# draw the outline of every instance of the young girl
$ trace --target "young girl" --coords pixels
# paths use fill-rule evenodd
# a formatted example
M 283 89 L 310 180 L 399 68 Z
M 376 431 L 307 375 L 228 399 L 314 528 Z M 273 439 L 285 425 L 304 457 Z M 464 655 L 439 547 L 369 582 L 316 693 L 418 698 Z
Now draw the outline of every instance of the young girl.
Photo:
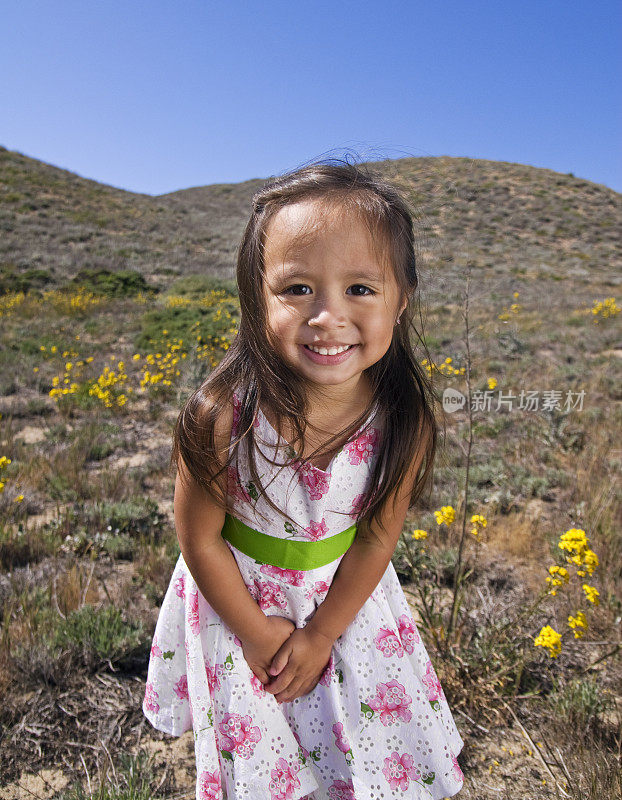
M 184 406 L 176 424 L 172 459 L 178 467 L 173 510 L 181 553 L 162 607 L 153 640 L 143 711 L 156 728 L 176 736 L 194 728 L 199 800 L 361 800 L 443 798 L 457 794 L 464 780 L 456 758 L 463 745 L 440 684 L 415 625 L 391 561 L 407 512 L 429 479 L 437 439 L 431 389 L 412 349 L 410 331 L 417 285 L 412 219 L 397 190 L 356 165 L 319 162 L 278 178 L 257 192 L 239 250 L 237 272 L 241 311 L 240 329 L 226 356 Z

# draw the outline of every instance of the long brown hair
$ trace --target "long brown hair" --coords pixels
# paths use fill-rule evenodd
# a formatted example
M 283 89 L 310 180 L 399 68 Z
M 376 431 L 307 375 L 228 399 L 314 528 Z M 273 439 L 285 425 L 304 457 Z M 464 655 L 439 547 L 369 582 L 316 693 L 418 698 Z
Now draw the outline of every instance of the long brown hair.
M 237 257 L 237 280 L 241 310 L 240 329 L 220 363 L 186 402 L 175 425 L 171 465 L 179 466 L 181 456 L 191 476 L 223 507 L 228 503 L 216 479 L 235 461 L 241 441 L 246 441 L 251 475 L 257 490 L 276 511 L 295 522 L 265 494 L 256 466 L 254 424 L 259 408 L 269 406 L 281 431 L 283 419 L 295 433 L 295 445 L 301 443 L 293 459 L 301 463 L 309 402 L 305 381 L 268 345 L 266 301 L 264 295 L 264 244 L 268 223 L 283 206 L 306 200 L 316 200 L 339 212 L 354 212 L 365 223 L 392 269 L 402 296 L 408 300 L 387 353 L 365 371 L 373 391 L 372 404 L 378 403 L 377 419 L 382 429 L 382 443 L 369 486 L 356 520 L 361 536 L 369 532 L 392 492 L 400 486 L 415 459 L 419 465 L 410 496 L 411 507 L 430 482 L 438 432 L 434 411 L 435 396 L 429 378 L 416 357 L 410 333 L 414 333 L 424 354 L 429 358 L 428 351 L 412 320 L 419 307 L 413 220 L 407 204 L 397 189 L 363 166 L 332 159 L 328 162 L 315 162 L 271 180 L 253 196 L 251 215 L 244 232 Z M 231 405 L 234 389 L 241 400 L 237 413 L 237 433 L 232 439 L 232 450 L 223 466 L 223 454 L 216 452 L 214 424 L 226 407 Z M 333 452 L 330 447 L 353 436 L 369 416 L 371 405 L 346 429 L 339 431 L 309 457 Z

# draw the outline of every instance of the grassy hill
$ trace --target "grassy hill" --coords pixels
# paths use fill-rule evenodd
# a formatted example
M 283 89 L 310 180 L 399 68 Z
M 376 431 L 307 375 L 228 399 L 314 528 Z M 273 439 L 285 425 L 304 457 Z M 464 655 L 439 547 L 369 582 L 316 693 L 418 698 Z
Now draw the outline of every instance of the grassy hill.
M 619 538 L 620 400 L 620 301 L 622 196 L 606 187 L 548 170 L 508 163 L 445 157 L 378 162 L 375 167 L 405 192 L 417 219 L 423 331 L 434 363 L 428 366 L 440 396 L 448 387 L 492 402 L 447 415 L 431 493 L 411 512 L 393 560 L 467 746 L 459 759 L 466 776 L 464 798 L 613 798 L 620 789 L 620 642 L 622 545 Z M 171 430 L 181 404 L 226 351 L 240 317 L 234 278 L 236 250 L 259 180 L 192 188 L 156 197 L 125 192 L 0 148 L 0 607 L 0 787 L 0 797 L 83 797 L 75 781 L 106 782 L 110 797 L 179 797 L 193 791 L 192 737 L 172 745 L 140 721 L 147 652 L 157 612 L 178 552 L 172 516 Z M 562 534 L 584 529 L 589 544 L 571 565 L 559 545 Z M 533 641 L 546 624 L 562 633 L 561 653 L 554 655 Z M 566 563 L 571 579 L 554 594 L 546 594 L 549 567 Z M 576 638 L 567 620 L 585 612 L 585 635 Z M 455 509 L 455 522 L 438 523 L 434 513 L 445 505 Z M 144 782 L 132 794 L 122 793 L 132 771 Z M 588 552 L 597 554 L 598 567 L 578 575 Z M 488 521 L 476 536 L 469 532 L 473 513 Z M 538 408 L 519 404 L 520 392 L 538 395 Z M 589 601 L 581 582 L 598 590 L 600 604 Z M 453 598 L 460 599 L 451 624 Z
M 233 276 L 236 249 L 249 212 L 251 196 L 262 184 L 262 180 L 198 187 L 155 197 L 114 189 L 0 147 L 0 267 L 49 271 L 50 285 L 61 286 L 81 268 L 134 269 L 162 288 L 171 276 L 201 272 L 225 278 Z M 613 281 L 622 263 L 620 244 L 621 196 L 609 188 L 548 170 L 500 162 L 445 157 L 441 158 L 411 158 L 377 163 L 378 170 L 406 191 L 419 217 L 423 257 L 443 274 L 451 275 L 462 258 L 471 258 L 481 277 L 501 276 L 550 282 L 571 277 L 575 286 Z

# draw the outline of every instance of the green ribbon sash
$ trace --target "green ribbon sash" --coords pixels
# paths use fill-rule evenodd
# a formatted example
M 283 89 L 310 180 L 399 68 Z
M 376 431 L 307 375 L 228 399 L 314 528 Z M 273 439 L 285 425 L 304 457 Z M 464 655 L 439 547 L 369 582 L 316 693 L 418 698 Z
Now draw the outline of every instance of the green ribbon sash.
M 221 535 L 237 549 L 259 562 L 286 569 L 308 571 L 328 564 L 343 555 L 354 541 L 357 528 L 356 523 L 340 533 L 318 541 L 303 541 L 279 538 L 262 533 L 251 528 L 238 519 L 227 513 Z

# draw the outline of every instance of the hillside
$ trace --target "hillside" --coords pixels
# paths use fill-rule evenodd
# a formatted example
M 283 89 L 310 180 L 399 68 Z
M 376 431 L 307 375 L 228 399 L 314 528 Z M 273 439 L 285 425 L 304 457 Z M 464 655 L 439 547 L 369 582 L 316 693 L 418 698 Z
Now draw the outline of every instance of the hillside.
M 544 169 L 500 162 L 445 157 L 439 158 L 411 158 L 377 163 L 379 170 L 405 190 L 418 214 L 423 263 L 430 266 L 435 277 L 452 280 L 466 259 L 473 261 L 475 278 L 526 278 L 531 283 L 545 283 L 571 278 L 577 288 L 590 286 L 592 291 L 617 282 L 622 266 L 622 197 L 607 187 Z M 236 248 L 247 217 L 253 192 L 263 183 L 259 180 L 192 188 L 154 197 L 117 190 L 5 149 L 0 151 L 0 268 L 49 270 L 50 286 L 60 286 L 82 268 L 134 269 L 162 288 L 171 276 L 203 272 L 229 279 L 234 273 Z
M 620 514 L 622 343 L 618 311 L 622 261 L 622 196 L 604 186 L 547 170 L 509 163 L 442 157 L 379 162 L 374 166 L 404 191 L 416 215 L 422 315 L 413 322 L 424 334 L 432 362 L 415 342 L 439 398 L 447 388 L 471 395 L 471 406 L 443 415 L 432 488 L 410 511 L 392 561 L 466 744 L 458 760 L 467 778 L 460 800 L 560 800 L 617 800 L 622 789 L 621 601 L 622 589 Z M 258 180 L 191 188 L 156 197 L 122 191 L 0 148 L 0 614 L 0 800 L 150 797 L 160 800 L 195 796 L 192 732 L 174 742 L 149 727 L 141 713 L 148 654 L 157 613 L 179 552 L 172 511 L 174 476 L 169 464 L 173 427 L 181 406 L 229 348 L 239 322 L 239 303 L 234 282 L 235 254 Z M 552 644 L 535 641 L 547 624 L 559 632 L 559 653 Z M 559 545 L 567 532 L 575 537 L 569 551 Z M 518 402 L 526 394 L 538 397 L 535 405 Z M 493 402 L 475 405 L 487 393 Z

